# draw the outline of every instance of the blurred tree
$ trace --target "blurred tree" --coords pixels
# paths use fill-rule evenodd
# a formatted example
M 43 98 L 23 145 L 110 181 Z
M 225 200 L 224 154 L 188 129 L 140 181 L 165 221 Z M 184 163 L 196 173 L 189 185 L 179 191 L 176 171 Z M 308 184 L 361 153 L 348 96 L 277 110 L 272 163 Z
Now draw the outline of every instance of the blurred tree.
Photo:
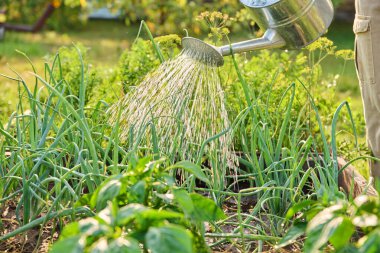
M 0 10 L 6 10 L 7 21 L 11 23 L 32 24 L 39 18 L 48 4 L 51 4 L 57 8 L 53 16 L 48 22 L 49 27 L 56 30 L 61 30 L 65 28 L 77 28 L 84 24 L 87 19 L 86 15 L 87 11 L 86 6 L 86 0 L 32 0 L 34 1 L 26 0 L 0 0 Z
M 191 28 L 195 34 L 199 34 L 203 30 L 208 29 L 195 21 L 199 13 L 206 11 L 217 11 L 228 14 L 231 17 L 236 17 L 239 22 L 233 28 L 234 32 L 242 27 L 245 29 L 252 26 L 252 20 L 249 16 L 249 12 L 243 12 L 244 6 L 237 0 L 167 0 L 163 1 L 151 0 L 51 0 L 20 0 L 16 1 L 12 0 L 2 0 L 0 4 L 0 9 L 7 8 L 8 20 L 26 23 L 32 22 L 36 18 L 36 13 L 41 12 L 47 3 L 52 3 L 56 6 L 60 7 L 58 12 L 50 23 L 53 28 L 61 28 L 65 26 L 77 26 L 85 22 L 87 13 L 94 9 L 102 7 L 106 7 L 111 10 L 118 11 L 122 10 L 125 19 L 126 25 L 137 23 L 142 20 L 146 21 L 149 27 L 155 34 L 174 33 L 180 33 L 185 29 Z M 346 0 L 332 0 L 336 6 Z

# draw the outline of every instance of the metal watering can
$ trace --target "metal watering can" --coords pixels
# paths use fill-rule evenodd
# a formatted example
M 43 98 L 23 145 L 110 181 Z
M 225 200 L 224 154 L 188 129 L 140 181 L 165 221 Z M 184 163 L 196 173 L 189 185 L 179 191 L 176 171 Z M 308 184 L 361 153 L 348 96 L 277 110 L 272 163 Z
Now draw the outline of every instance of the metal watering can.
M 266 31 L 262 38 L 254 39 L 220 47 L 216 47 L 208 44 L 198 39 L 190 37 L 183 38 L 182 43 L 183 47 L 194 52 L 204 60 L 207 59 L 219 67 L 225 63 L 223 57 L 236 53 L 244 52 L 263 49 L 282 48 L 287 49 L 300 49 L 312 43 L 326 33 L 334 17 L 334 9 L 331 0 L 240 0 L 241 3 L 251 10 L 255 20 L 260 27 Z

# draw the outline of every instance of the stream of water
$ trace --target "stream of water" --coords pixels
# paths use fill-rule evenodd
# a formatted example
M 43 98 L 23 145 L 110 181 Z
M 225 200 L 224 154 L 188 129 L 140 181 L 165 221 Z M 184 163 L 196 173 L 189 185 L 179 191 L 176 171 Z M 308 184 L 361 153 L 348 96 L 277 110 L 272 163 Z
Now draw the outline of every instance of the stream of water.
M 152 129 L 151 124 L 153 123 L 157 134 L 158 146 L 162 155 L 175 154 L 176 159 L 196 160 L 199 154 L 200 148 L 204 141 L 222 132 L 230 127 L 230 123 L 225 104 L 225 98 L 218 69 L 213 62 L 204 55 L 188 50 L 183 50 L 179 56 L 163 63 L 155 70 L 146 76 L 141 83 L 134 88 L 129 93 L 110 109 L 112 122 L 116 122 L 119 110 L 121 110 L 120 124 L 121 128 L 120 138 L 124 141 L 130 141 L 133 133 L 134 142 L 139 142 L 140 146 L 152 147 Z M 234 163 L 232 139 L 229 132 L 209 143 L 205 150 L 206 154 L 216 156 L 220 160 Z M 138 140 L 139 135 L 142 139 Z

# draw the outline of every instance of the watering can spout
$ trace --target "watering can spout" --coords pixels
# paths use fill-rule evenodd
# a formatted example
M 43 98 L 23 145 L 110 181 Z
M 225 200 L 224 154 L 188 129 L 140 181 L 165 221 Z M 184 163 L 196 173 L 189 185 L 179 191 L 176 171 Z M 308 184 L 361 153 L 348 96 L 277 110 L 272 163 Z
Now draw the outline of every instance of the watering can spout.
M 195 58 L 202 61 L 209 62 L 217 66 L 221 66 L 225 63 L 223 57 L 236 53 L 248 52 L 249 51 L 264 49 L 271 49 L 284 47 L 286 44 L 285 40 L 278 34 L 276 30 L 270 29 L 265 32 L 263 37 L 257 39 L 249 40 L 220 47 L 216 47 L 206 43 L 196 38 L 188 37 L 183 38 L 182 43 L 185 50 L 196 54 Z
M 270 29 L 265 32 L 265 33 L 263 37 L 257 39 L 249 40 L 224 46 L 219 48 L 218 49 L 222 56 L 227 56 L 232 54 L 233 53 L 239 53 L 251 51 L 256 50 L 269 49 L 280 48 L 285 46 L 286 44 L 285 40 L 280 36 L 276 30 Z

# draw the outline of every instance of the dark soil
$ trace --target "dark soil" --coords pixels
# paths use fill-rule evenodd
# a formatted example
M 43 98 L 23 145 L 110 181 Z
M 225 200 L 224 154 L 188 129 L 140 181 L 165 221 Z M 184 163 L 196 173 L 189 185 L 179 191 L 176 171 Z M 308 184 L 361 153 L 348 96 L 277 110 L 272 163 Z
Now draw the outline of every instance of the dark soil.
M 10 252 L 19 253 L 30 253 L 34 252 L 43 253 L 48 252 L 49 248 L 53 241 L 58 240 L 58 232 L 53 233 L 54 229 L 53 222 L 49 221 L 44 227 L 36 227 L 30 230 L 23 234 L 18 235 L 14 237 L 4 241 L 0 241 L 0 252 L 6 253 Z M 20 227 L 20 225 L 17 221 L 16 214 L 16 209 L 17 203 L 14 201 L 9 201 L 4 205 L 2 206 L 1 210 L 0 237 Z

